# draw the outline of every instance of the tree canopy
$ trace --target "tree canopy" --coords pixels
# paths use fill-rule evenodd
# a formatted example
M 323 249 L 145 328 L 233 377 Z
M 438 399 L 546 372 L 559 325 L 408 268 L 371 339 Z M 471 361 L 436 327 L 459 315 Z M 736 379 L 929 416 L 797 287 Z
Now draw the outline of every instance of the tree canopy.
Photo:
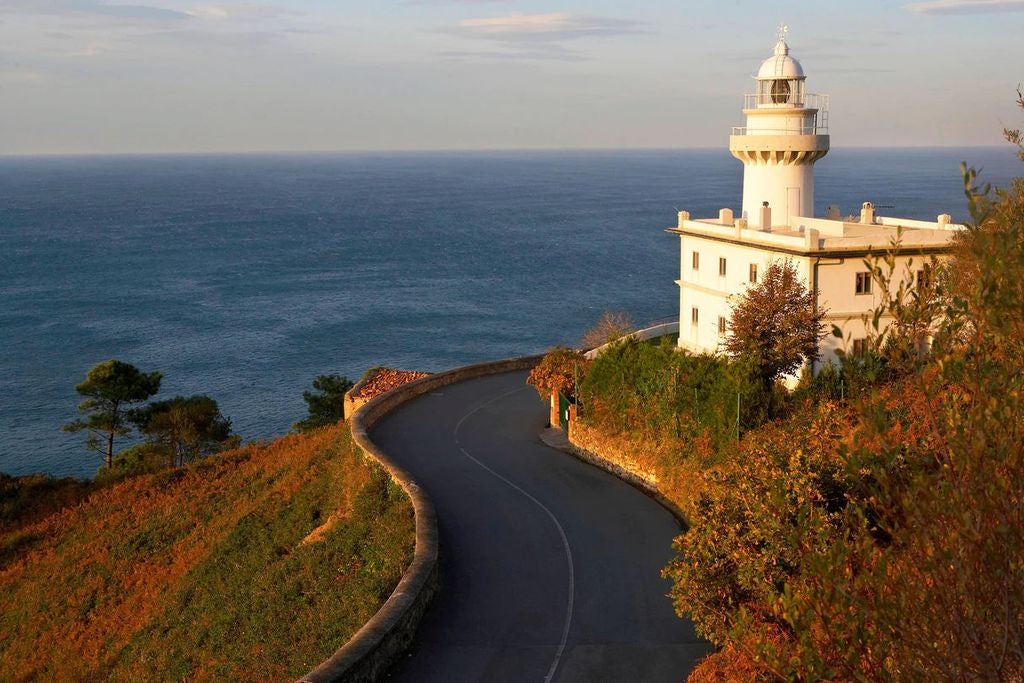
M 108 468 L 112 466 L 114 449 L 114 437 L 127 435 L 130 430 L 128 412 L 132 406 L 147 400 L 158 392 L 162 378 L 159 372 L 143 373 L 133 365 L 117 360 L 109 360 L 98 364 L 89 370 L 84 381 L 76 386 L 76 391 L 86 399 L 77 407 L 86 417 L 64 425 L 62 429 L 69 432 L 88 431 L 87 448 L 105 454 L 105 463 Z
M 314 391 L 303 391 L 303 399 L 308 405 L 308 417 L 294 424 L 293 428 L 301 432 L 336 423 L 344 418 L 344 397 L 346 392 L 354 386 L 353 382 L 346 377 L 335 374 L 318 375 L 313 382 Z
M 754 364 L 762 383 L 767 387 L 783 375 L 796 371 L 803 363 L 816 361 L 819 356 L 819 344 L 825 333 L 824 319 L 825 311 L 816 308 L 816 295 L 806 288 L 795 267 L 790 260 L 772 263 L 761 280 L 736 299 L 728 324 L 728 333 L 724 344 L 725 350 L 732 356 L 749 358 Z
M 179 396 L 171 399 L 152 403 L 144 408 L 133 412 L 132 420 L 138 427 L 140 432 L 147 436 L 151 442 L 159 444 L 164 448 L 170 467 L 180 466 L 196 458 L 221 450 L 232 436 L 230 420 L 222 415 L 216 401 L 204 394 L 188 397 Z
M 575 400 L 577 395 L 577 383 L 586 374 L 591 362 L 579 351 L 565 347 L 560 346 L 552 348 L 531 371 L 526 382 L 535 388 L 542 399 L 548 400 L 553 392 L 560 392 L 569 398 Z

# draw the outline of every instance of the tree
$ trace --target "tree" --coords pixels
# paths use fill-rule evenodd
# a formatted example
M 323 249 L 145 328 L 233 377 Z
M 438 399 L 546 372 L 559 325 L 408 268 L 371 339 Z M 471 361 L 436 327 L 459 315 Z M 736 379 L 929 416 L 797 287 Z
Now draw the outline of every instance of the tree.
M 344 418 L 344 394 L 354 386 L 353 382 L 346 377 L 333 374 L 317 376 L 312 383 L 316 393 L 308 391 L 303 392 L 303 400 L 308 404 L 308 417 L 294 424 L 292 428 L 301 432 L 336 423 Z
M 205 395 L 196 395 L 189 397 L 176 397 L 165 401 L 155 402 L 142 409 L 133 412 L 131 419 L 152 443 L 158 444 L 165 450 L 169 467 L 181 466 L 193 459 L 216 452 L 233 444 L 230 420 L 222 415 L 215 400 Z
M 548 400 L 553 392 L 560 392 L 572 399 L 576 398 L 577 383 L 585 376 L 591 362 L 581 352 L 565 347 L 560 346 L 551 349 L 531 371 L 526 382 L 535 387 L 542 399 Z
M 769 389 L 777 378 L 797 370 L 802 363 L 816 361 L 819 356 L 819 344 L 825 333 L 824 318 L 826 311 L 816 309 L 816 294 L 807 290 L 791 261 L 773 262 L 759 283 L 749 288 L 734 303 L 728 324 L 728 334 L 724 346 L 730 355 L 752 359 L 763 388 Z
M 630 317 L 627 313 L 619 311 L 605 311 L 595 326 L 586 332 L 581 340 L 582 348 L 587 349 L 594 349 L 617 340 L 636 331 L 635 327 Z
M 63 426 L 63 431 L 74 432 L 85 430 L 89 432 L 86 443 L 88 449 L 105 454 L 106 467 L 112 467 L 115 436 L 126 436 L 130 430 L 128 415 L 132 405 L 145 401 L 158 392 L 162 376 L 159 372 L 144 374 L 133 365 L 116 360 L 109 360 L 98 364 L 89 370 L 84 381 L 76 386 L 76 391 L 87 398 L 78 405 L 79 411 L 88 414 L 86 418 L 77 420 Z

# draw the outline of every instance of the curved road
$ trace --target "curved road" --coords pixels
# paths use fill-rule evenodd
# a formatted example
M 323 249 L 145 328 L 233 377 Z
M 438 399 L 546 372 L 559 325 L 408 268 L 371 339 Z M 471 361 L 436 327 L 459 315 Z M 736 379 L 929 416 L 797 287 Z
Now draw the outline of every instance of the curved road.
M 673 516 L 639 491 L 610 475 L 542 444 L 537 437 L 547 423 L 547 407 L 525 383 L 525 371 L 461 382 L 415 400 L 383 419 L 372 432 L 372 439 L 417 479 L 434 501 L 439 519 L 442 588 L 420 626 L 415 650 L 389 680 L 418 682 L 505 681 L 680 681 L 711 647 L 696 637 L 691 626 L 674 615 L 660 571 L 671 557 L 671 539 L 681 531 Z

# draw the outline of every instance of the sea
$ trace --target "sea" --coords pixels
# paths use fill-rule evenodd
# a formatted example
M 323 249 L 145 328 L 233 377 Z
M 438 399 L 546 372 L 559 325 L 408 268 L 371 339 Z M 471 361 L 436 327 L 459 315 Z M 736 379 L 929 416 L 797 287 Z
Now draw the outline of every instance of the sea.
M 722 206 L 739 210 L 743 167 L 724 150 L 647 150 L 198 156 L 0 157 L 0 472 L 90 477 L 101 463 L 98 455 L 84 449 L 84 435 L 63 433 L 59 427 L 77 416 L 75 386 L 95 363 L 116 358 L 165 375 L 159 398 L 203 393 L 214 397 L 244 440 L 261 440 L 285 433 L 306 414 L 302 395 L 318 374 L 337 373 L 356 380 L 371 365 L 434 371 L 479 361 L 536 353 L 557 344 L 575 344 L 606 310 L 626 311 L 638 326 L 677 315 L 678 238 L 663 232 L 683 209 L 696 217 L 716 215 Z M 1021 171 L 1012 148 L 834 149 L 816 168 L 816 212 L 833 203 L 852 215 L 869 199 L 886 215 L 934 220 L 938 213 L 967 217 L 960 162 L 983 168 L 983 178 L 1000 186 Z

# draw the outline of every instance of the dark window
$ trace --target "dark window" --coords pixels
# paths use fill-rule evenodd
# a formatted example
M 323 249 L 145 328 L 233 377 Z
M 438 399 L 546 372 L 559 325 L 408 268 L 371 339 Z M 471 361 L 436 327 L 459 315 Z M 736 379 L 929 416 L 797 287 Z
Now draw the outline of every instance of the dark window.
M 872 286 L 871 273 L 869 272 L 860 272 L 856 274 L 856 287 L 855 285 L 856 294 L 860 295 L 865 294 L 870 294 Z
M 757 264 L 750 264 L 749 271 L 749 282 L 756 283 L 758 274 L 757 271 Z
M 727 322 L 725 317 L 719 315 L 718 320 L 718 331 L 719 335 L 725 335 Z
M 867 339 L 854 339 L 852 343 L 853 345 L 853 355 L 856 357 L 861 357 L 865 355 L 867 348 Z
M 699 259 L 700 255 L 699 252 L 694 251 L 692 254 L 692 270 L 699 270 Z
M 697 307 L 692 307 L 691 312 L 691 321 L 693 325 L 697 325 L 699 320 L 699 312 Z
M 719 275 L 723 277 L 726 276 L 727 268 L 727 263 L 725 258 L 721 257 L 719 260 Z

